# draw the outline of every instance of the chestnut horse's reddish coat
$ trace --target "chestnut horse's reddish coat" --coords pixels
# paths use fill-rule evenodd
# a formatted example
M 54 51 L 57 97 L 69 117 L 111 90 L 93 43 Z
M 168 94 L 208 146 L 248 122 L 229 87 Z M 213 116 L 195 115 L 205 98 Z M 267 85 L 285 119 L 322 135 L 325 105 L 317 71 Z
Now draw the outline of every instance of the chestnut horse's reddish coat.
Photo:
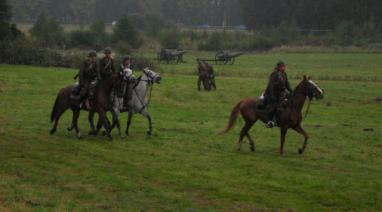
M 295 89 L 290 98 L 285 109 L 281 112 L 277 112 L 277 125 L 280 129 L 281 134 L 280 139 L 280 154 L 283 154 L 283 149 L 287 132 L 290 128 L 303 135 L 305 139 L 302 148 L 299 149 L 299 153 L 302 154 L 306 147 L 309 136 L 301 126 L 302 118 L 302 109 L 305 103 L 306 97 L 319 99 L 323 99 L 323 90 L 316 85 L 312 80 L 304 76 L 304 78 Z M 266 123 L 267 119 L 267 115 L 256 111 L 257 106 L 260 101 L 260 98 L 249 98 L 241 101 L 235 106 L 231 114 L 227 128 L 221 132 L 222 134 L 228 132 L 234 125 L 239 113 L 240 112 L 245 122 L 245 124 L 241 131 L 239 141 L 239 151 L 241 149 L 243 137 L 247 137 L 250 142 L 251 150 L 255 152 L 255 144 L 249 133 L 249 131 L 254 124 L 259 120 L 260 120 Z

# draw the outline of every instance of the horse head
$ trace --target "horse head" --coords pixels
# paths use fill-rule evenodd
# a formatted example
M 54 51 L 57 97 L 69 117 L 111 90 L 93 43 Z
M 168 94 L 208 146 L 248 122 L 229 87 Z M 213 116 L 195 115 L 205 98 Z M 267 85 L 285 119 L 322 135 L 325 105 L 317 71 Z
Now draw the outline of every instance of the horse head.
M 325 98 L 324 97 L 324 90 L 322 89 L 309 77 L 304 76 L 303 83 L 306 90 L 306 93 L 310 100 L 311 99 L 316 98 L 317 100 Z
M 153 84 L 156 83 L 160 84 L 160 83 L 162 79 L 160 75 L 153 71 L 148 68 L 144 68 L 142 71 L 144 75 L 145 79 L 146 77 L 148 81 Z

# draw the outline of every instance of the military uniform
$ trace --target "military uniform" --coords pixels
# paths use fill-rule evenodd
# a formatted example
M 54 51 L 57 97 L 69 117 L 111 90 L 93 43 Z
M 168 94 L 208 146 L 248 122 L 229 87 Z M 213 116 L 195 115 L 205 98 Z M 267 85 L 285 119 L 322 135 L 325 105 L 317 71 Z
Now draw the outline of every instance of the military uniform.
M 264 103 L 266 107 L 268 113 L 269 121 L 272 122 L 274 118 L 274 116 L 277 110 L 283 110 L 284 104 L 288 94 L 287 92 L 288 90 L 290 94 L 293 91 L 290 85 L 287 75 L 285 71 L 280 71 L 276 68 L 272 73 L 269 79 L 268 83 L 267 88 L 264 94 Z M 286 64 L 280 62 L 281 66 Z M 274 123 L 269 123 L 272 124 Z
M 119 70 L 119 74 L 123 76 L 124 76 L 125 82 L 126 82 L 123 87 L 123 89 L 119 92 L 121 92 L 120 95 L 123 96 L 124 107 L 126 108 L 128 106 L 128 102 L 130 101 L 132 97 L 133 87 L 135 80 L 135 78 L 131 69 L 130 70 L 130 65 L 126 66 L 125 66 L 122 64 L 121 63 Z
M 92 61 L 89 59 L 85 60 L 82 65 L 78 75 L 79 79 L 79 84 L 81 88 L 80 94 L 83 99 L 87 97 L 91 98 L 90 99 L 94 98 L 95 94 L 95 90 L 97 83 L 100 78 L 99 71 L 98 73 L 97 67 L 97 63 Z
M 101 80 L 109 79 L 115 72 L 114 61 L 112 58 L 104 57 L 99 62 L 99 68 Z

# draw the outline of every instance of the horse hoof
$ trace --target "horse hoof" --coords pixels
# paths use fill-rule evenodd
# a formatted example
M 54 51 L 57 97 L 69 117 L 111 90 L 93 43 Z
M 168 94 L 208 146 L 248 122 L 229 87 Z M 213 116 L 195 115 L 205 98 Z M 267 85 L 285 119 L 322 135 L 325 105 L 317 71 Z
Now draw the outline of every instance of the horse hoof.
M 126 137 L 130 136 L 129 135 L 129 132 L 125 132 Z
M 298 152 L 299 154 L 303 154 L 304 151 L 301 149 L 299 149 Z
M 254 152 L 255 152 L 255 148 L 253 147 L 251 147 L 251 151 Z
M 70 132 L 74 129 L 72 127 L 68 127 L 67 130 L 68 131 Z
M 149 130 L 147 133 L 147 136 L 151 136 L 152 134 L 151 130 L 150 132 Z
M 105 131 L 103 131 L 102 134 L 104 136 L 108 136 L 107 132 Z
M 77 139 L 80 140 L 82 139 L 82 137 L 80 133 L 77 134 Z
M 51 134 L 49 135 L 52 135 L 57 131 L 53 129 L 52 130 L 51 129 L 49 133 Z

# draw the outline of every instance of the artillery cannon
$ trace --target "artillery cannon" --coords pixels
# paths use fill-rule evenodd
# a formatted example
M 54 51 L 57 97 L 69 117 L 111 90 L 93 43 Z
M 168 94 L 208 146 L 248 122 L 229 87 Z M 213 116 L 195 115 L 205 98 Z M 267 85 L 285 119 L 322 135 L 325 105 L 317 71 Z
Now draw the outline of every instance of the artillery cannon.
M 229 63 L 232 65 L 235 63 L 236 58 L 244 54 L 243 52 L 232 52 L 224 50 L 222 51 L 217 52 L 215 56 L 215 61 L 217 65 L 219 62 L 225 65 Z
M 166 61 L 167 65 L 168 64 L 172 61 L 176 61 L 177 64 L 181 62 L 183 63 L 183 55 L 187 52 L 183 50 L 175 50 L 167 49 L 163 49 L 158 53 L 157 58 L 159 62 Z

